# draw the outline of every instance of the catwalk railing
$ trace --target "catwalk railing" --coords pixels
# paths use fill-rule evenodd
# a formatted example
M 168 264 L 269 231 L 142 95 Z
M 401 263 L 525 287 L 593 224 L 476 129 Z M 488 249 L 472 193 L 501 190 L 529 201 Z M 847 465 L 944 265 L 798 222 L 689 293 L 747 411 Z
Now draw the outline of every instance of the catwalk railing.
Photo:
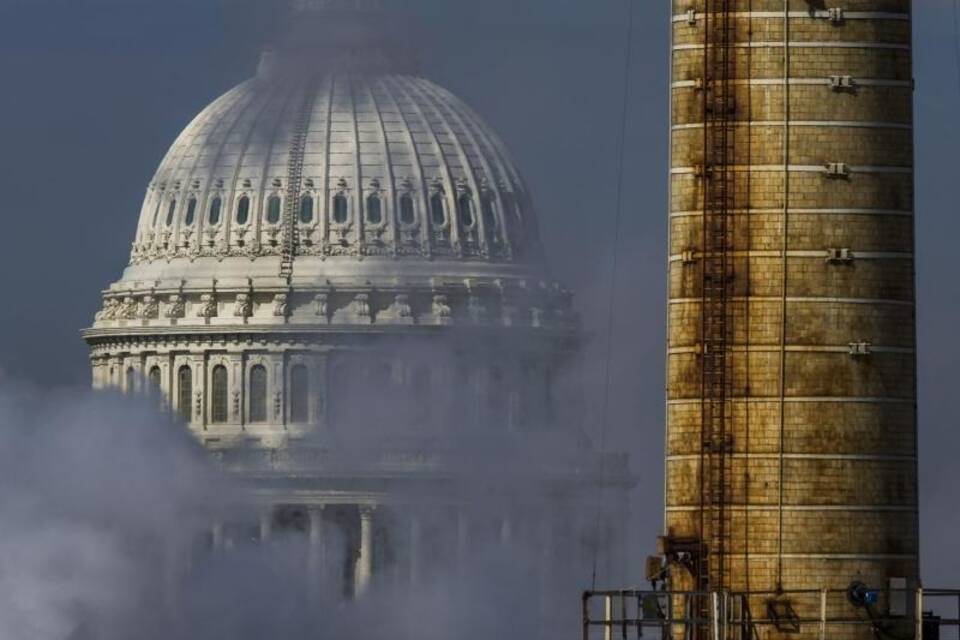
M 863 637 L 885 640 L 960 640 L 960 590 L 932 589 L 871 589 L 862 584 L 858 589 L 834 589 L 775 592 L 680 592 L 645 590 L 592 591 L 583 593 L 582 640 L 626 640 L 630 638 L 681 639 L 705 636 L 714 640 L 753 640 L 757 638 L 784 637 L 822 640 Z

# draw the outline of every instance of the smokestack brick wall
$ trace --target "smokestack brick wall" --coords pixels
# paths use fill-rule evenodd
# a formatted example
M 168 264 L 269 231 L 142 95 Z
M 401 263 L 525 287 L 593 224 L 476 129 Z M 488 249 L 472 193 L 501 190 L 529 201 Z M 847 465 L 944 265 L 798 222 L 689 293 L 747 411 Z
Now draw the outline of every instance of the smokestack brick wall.
M 728 247 L 735 273 L 728 288 L 727 423 L 731 439 L 726 463 L 731 479 L 726 496 L 726 583 L 717 588 L 760 591 L 843 588 L 856 579 L 881 588 L 891 577 L 906 577 L 914 587 L 918 579 L 916 455 L 911 21 L 909 0 L 731 0 L 735 28 L 734 205 L 728 216 Z M 673 5 L 672 146 L 669 291 L 666 529 L 673 538 L 701 538 L 701 398 L 704 196 L 705 164 L 705 10 L 717 11 L 720 1 L 676 0 Z M 681 568 L 673 568 L 674 589 L 693 588 L 697 581 Z

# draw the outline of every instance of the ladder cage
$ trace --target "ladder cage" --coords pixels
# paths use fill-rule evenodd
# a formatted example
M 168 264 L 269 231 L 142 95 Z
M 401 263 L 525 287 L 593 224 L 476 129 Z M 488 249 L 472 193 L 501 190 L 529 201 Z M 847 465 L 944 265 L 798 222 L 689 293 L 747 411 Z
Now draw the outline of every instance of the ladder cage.
M 735 121 L 736 109 L 733 79 L 735 75 L 735 43 L 734 14 L 731 0 L 707 0 L 705 4 L 703 91 L 703 161 L 705 169 L 702 176 L 703 212 L 702 238 L 701 383 L 700 536 L 701 546 L 696 572 L 698 589 L 702 591 L 726 588 L 725 557 L 728 548 L 729 528 L 727 505 L 731 496 L 730 450 L 732 445 L 728 401 L 731 374 L 729 352 L 732 325 L 729 301 L 734 274 L 731 256 L 732 249 L 730 216 L 735 207 Z
M 676 639 L 709 638 L 713 640 L 753 640 L 757 638 L 788 637 L 828 640 L 839 637 L 872 637 L 905 640 L 955 640 L 960 637 L 960 589 L 906 589 L 887 588 L 876 590 L 877 602 L 869 608 L 853 606 L 849 599 L 849 589 L 814 589 L 779 592 L 761 592 L 638 590 L 601 590 L 584 592 L 582 599 L 582 640 L 625 640 L 629 638 Z M 902 609 L 897 603 L 911 603 Z

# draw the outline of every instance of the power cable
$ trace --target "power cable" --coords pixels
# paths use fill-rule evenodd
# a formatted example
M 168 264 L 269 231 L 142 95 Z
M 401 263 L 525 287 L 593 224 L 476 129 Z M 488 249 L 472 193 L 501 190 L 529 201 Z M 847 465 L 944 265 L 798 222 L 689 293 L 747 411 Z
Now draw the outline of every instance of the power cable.
M 958 92 L 960 92 L 960 0 L 954 0 L 953 5 L 953 14 L 954 46 L 955 62 L 957 77 Z
M 611 263 L 609 304 L 608 309 L 606 347 L 604 370 L 604 393 L 601 410 L 599 442 L 600 464 L 600 499 L 598 504 L 592 564 L 591 589 L 596 590 L 599 543 L 602 520 L 604 514 L 605 480 L 605 447 L 610 401 L 611 371 L 618 265 L 618 252 L 622 213 L 623 187 L 625 169 L 626 139 L 631 86 L 632 57 L 634 34 L 634 0 L 626 0 L 628 17 L 627 37 L 623 81 L 623 94 L 618 151 L 618 167 L 613 242 L 613 253 Z

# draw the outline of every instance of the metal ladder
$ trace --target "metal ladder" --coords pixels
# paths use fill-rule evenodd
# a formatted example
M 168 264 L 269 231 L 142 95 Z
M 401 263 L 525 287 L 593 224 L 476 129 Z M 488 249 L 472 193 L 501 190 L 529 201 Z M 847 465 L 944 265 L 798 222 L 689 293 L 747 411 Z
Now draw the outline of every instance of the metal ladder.
M 735 96 L 733 83 L 734 73 L 735 38 L 732 0 L 707 0 L 705 6 L 704 90 L 703 227 L 701 381 L 701 550 L 698 571 L 698 587 L 702 592 L 727 589 L 725 570 L 729 536 L 729 515 L 727 507 L 731 494 L 732 473 L 730 468 L 731 436 L 728 396 L 730 372 L 729 348 L 731 321 L 728 304 L 734 272 L 731 256 L 731 229 L 730 216 L 734 207 L 735 189 L 734 158 Z
M 307 82 L 302 103 L 297 113 L 289 149 L 289 154 L 286 195 L 283 213 L 280 276 L 289 281 L 292 275 L 294 261 L 299 240 L 298 218 L 303 175 L 303 168 L 305 149 L 313 108 L 318 91 L 318 80 L 312 77 Z

